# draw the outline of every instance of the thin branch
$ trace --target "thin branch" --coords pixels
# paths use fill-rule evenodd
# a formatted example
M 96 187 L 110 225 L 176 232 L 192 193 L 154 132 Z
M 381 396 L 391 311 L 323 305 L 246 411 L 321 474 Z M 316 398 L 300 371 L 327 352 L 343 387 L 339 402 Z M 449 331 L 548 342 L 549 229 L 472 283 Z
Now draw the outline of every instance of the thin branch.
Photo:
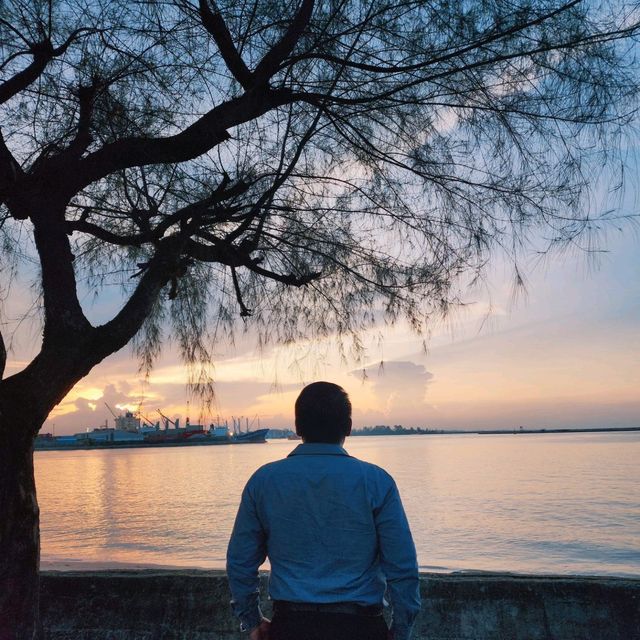
M 545 53 L 580 48 L 624 38 L 636 34 L 640 29 L 640 21 L 628 28 L 557 43 L 552 43 L 528 49 L 524 49 L 508 53 L 488 56 L 470 63 L 465 63 L 461 66 L 451 68 L 418 78 L 382 92 L 359 98 L 346 98 L 328 95 L 326 93 L 297 91 L 293 95 L 293 99 L 304 101 L 317 106 L 329 103 L 352 106 L 369 104 L 391 98 L 397 94 L 419 86 L 457 75 L 462 73 L 500 63 Z
M 237 301 L 241 309 L 240 316 L 244 318 L 252 315 L 252 311 L 249 310 L 244 303 L 242 294 L 240 286 L 237 275 L 236 269 L 233 265 L 231 269 L 232 280 Z
M 323 111 L 318 110 L 311 124 L 298 143 L 294 155 L 285 170 L 283 171 L 285 148 L 290 128 L 289 121 L 283 142 L 283 147 L 277 174 L 270 188 L 265 190 L 251 209 L 243 222 L 226 237 L 226 241 L 233 241 L 248 229 L 255 217 L 259 216 L 259 222 L 252 238 L 248 242 L 247 246 L 253 248 L 257 247 L 269 206 L 278 190 L 287 180 L 295 168 L 307 144 L 315 133 Z
M 539 25 L 581 3 L 584 0 L 574 0 L 548 13 L 544 14 L 524 23 L 518 23 L 508 29 L 502 30 L 495 28 L 482 38 L 471 43 L 442 55 L 410 65 L 376 65 L 354 61 L 325 53 L 308 53 L 293 57 L 285 63 L 288 66 L 302 60 L 309 60 L 318 59 L 351 68 L 384 75 L 410 73 L 416 71 L 460 57 L 467 53 L 479 49 L 495 42 L 522 32 Z
M 220 211 L 216 210 L 217 205 L 243 194 L 251 187 L 251 183 L 239 181 L 228 187 L 229 177 L 225 176 L 218 187 L 208 196 L 178 209 L 171 214 L 163 215 L 160 221 L 153 228 L 146 224 L 147 229 L 135 234 L 119 234 L 87 220 L 88 216 L 93 212 L 98 213 L 97 207 L 86 207 L 78 206 L 83 212 L 82 216 L 76 220 L 67 221 L 65 227 L 68 234 L 75 232 L 85 233 L 112 245 L 119 246 L 131 246 L 140 247 L 145 244 L 159 242 L 172 226 L 186 223 L 189 219 L 201 218 L 209 213 L 218 222 L 224 222 L 228 218 L 224 210 Z M 122 215 L 130 219 L 140 218 L 139 211 L 130 200 L 133 209 L 127 212 L 123 211 Z

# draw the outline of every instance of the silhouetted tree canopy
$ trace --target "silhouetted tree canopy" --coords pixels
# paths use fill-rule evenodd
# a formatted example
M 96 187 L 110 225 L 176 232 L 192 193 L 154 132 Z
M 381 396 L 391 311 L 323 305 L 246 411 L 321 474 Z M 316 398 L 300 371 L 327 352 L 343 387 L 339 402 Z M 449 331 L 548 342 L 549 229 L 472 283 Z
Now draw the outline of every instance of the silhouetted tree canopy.
M 43 264 L 45 333 L 78 312 L 73 274 L 93 290 L 120 281 L 131 297 L 120 315 L 102 329 L 108 342 L 122 346 L 145 324 L 138 343 L 145 362 L 151 364 L 169 320 L 187 361 L 207 357 L 216 332 L 240 316 L 252 316 L 264 339 L 355 332 L 381 311 L 393 320 L 402 314 L 417 325 L 455 300 L 457 275 L 479 270 L 497 245 L 515 259 L 530 235 L 545 235 L 551 244 L 572 241 L 596 224 L 585 191 L 635 110 L 637 8 L 623 3 L 535 1 L 341 2 L 151 2 L 68 0 L 56 2 L 5 2 L 0 10 L 2 134 L 0 177 L 4 216 L 5 263 L 42 217 L 66 232 L 71 250 L 50 247 L 55 261 L 74 262 L 67 276 L 48 283 Z

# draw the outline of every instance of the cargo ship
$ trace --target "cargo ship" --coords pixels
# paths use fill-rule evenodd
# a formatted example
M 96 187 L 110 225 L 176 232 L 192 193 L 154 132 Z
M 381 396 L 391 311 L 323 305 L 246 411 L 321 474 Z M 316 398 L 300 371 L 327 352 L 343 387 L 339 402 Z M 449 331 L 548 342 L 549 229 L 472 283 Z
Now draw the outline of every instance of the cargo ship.
M 129 411 L 123 415 L 115 417 L 115 427 L 104 426 L 71 435 L 57 436 L 47 433 L 38 435 L 35 441 L 35 450 L 64 450 L 122 448 L 141 448 L 171 446 L 197 446 L 266 443 L 267 428 L 241 432 L 236 429 L 235 420 L 233 431 L 226 425 L 209 425 L 193 424 L 187 419 L 185 426 L 181 427 L 178 419 L 172 421 L 165 417 L 164 428 L 158 422 L 154 424 L 147 420 L 147 424 L 142 424 L 141 419 Z

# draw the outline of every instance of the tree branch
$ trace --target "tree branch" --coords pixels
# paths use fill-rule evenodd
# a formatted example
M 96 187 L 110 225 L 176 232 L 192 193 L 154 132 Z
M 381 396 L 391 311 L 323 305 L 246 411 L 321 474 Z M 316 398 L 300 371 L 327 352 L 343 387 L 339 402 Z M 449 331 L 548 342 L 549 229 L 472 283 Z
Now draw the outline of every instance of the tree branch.
M 77 131 L 75 137 L 65 152 L 78 156 L 82 155 L 86 150 L 91 142 L 91 120 L 93 113 L 93 109 L 95 98 L 100 88 L 100 84 L 97 80 L 87 86 L 82 85 L 78 87 L 77 96 L 78 96 L 79 112 Z
M 185 246 L 185 254 L 192 258 L 204 262 L 213 262 L 223 264 L 233 268 L 242 266 L 261 276 L 289 285 L 299 287 L 319 278 L 322 274 L 318 271 L 307 274 L 280 274 L 259 266 L 260 258 L 251 258 L 248 252 L 242 250 L 232 245 L 227 245 L 220 241 L 215 245 L 206 245 L 189 239 Z
M 310 21 L 313 10 L 315 4 L 314 0 L 303 0 L 298 11 L 290 23 L 283 36 L 265 55 L 257 66 L 254 73 L 255 78 L 258 83 L 266 83 L 277 70 L 286 57 L 290 55 L 305 29 Z
M 87 217 L 97 208 L 93 207 L 86 208 L 82 216 L 76 220 L 67 221 L 65 226 L 67 234 L 78 232 L 90 235 L 107 243 L 118 246 L 132 246 L 139 247 L 146 243 L 151 243 L 160 241 L 172 226 L 187 222 L 190 218 L 206 216 L 215 218 L 215 222 L 225 222 L 229 216 L 215 210 L 215 207 L 224 201 L 242 194 L 250 188 L 251 184 L 240 180 L 228 187 L 230 179 L 225 175 L 218 187 L 208 196 L 198 201 L 189 204 L 163 217 L 153 228 L 147 225 L 147 229 L 139 233 L 125 235 L 116 233 L 99 225 L 88 221 Z M 143 213 L 139 210 L 126 212 L 127 217 L 134 220 L 139 217 L 136 213 Z
M 214 1 L 214 11 L 211 10 L 208 0 L 199 0 L 199 12 L 203 26 L 213 37 L 227 67 L 234 77 L 246 91 L 253 85 L 253 75 L 244 62 L 234 44 L 231 35 L 225 22 Z
M 232 280 L 234 286 L 234 290 L 236 295 L 236 299 L 241 309 L 240 316 L 244 318 L 252 316 L 252 312 L 245 304 L 243 298 L 242 293 L 237 275 L 236 268 L 232 266 L 231 268 Z
M 48 40 L 31 46 L 31 52 L 33 55 L 33 60 L 28 66 L 0 85 L 0 105 L 6 102 L 30 85 L 41 75 L 47 65 L 53 58 L 54 49 L 52 45 Z
M 271 90 L 262 88 L 249 91 L 241 96 L 216 106 L 178 134 L 161 138 L 127 138 L 108 144 L 80 160 L 70 183 L 74 194 L 89 184 L 117 171 L 136 166 L 142 166 L 154 164 L 183 162 L 200 156 L 230 137 L 227 129 L 259 117 L 274 108 L 288 103 L 291 99 L 291 92 L 287 90 Z
M 248 229 L 255 218 L 259 216 L 258 224 L 254 231 L 253 236 L 246 244 L 248 250 L 253 250 L 257 247 L 270 204 L 278 190 L 286 181 L 292 173 L 307 144 L 316 132 L 323 110 L 318 109 L 313 121 L 298 143 L 295 151 L 287 167 L 283 170 L 285 158 L 287 139 L 289 135 L 291 121 L 288 122 L 284 136 L 279 166 L 272 185 L 260 196 L 247 215 L 244 221 L 234 230 L 226 236 L 226 241 L 233 241 Z
M 7 146 L 1 131 L 0 132 L 0 202 L 3 202 L 8 192 L 17 181 L 24 176 L 24 172 L 19 164 Z
M 576 49 L 602 43 L 608 42 L 635 34 L 640 31 L 640 21 L 628 27 L 620 30 L 554 43 L 544 44 L 527 49 L 523 49 L 503 54 L 496 54 L 490 50 L 491 54 L 479 60 L 450 68 L 420 77 L 382 92 L 358 98 L 345 98 L 341 96 L 332 96 L 325 93 L 297 91 L 292 94 L 292 101 L 299 100 L 320 108 L 329 104 L 352 106 L 364 105 L 391 98 L 400 93 L 419 86 L 430 83 L 462 73 L 504 62 L 551 52 Z
M 184 241 L 177 236 L 172 236 L 162 240 L 152 258 L 147 265 L 133 293 L 115 317 L 110 321 L 94 330 L 94 346 L 101 359 L 125 346 L 139 330 L 151 312 L 163 288 L 167 284 L 178 267 Z
M 7 353 L 5 344 L 1 331 L 0 334 L 0 380 L 2 380 L 4 376 L 5 366 L 6 368 Z
M 37 43 L 31 44 L 29 50 L 33 57 L 33 61 L 28 66 L 0 85 L 0 104 L 3 104 L 26 88 L 31 84 L 42 74 L 48 63 L 56 57 L 63 55 L 71 44 L 81 35 L 95 33 L 99 30 L 88 28 L 82 28 L 74 31 L 60 47 L 54 47 L 50 40 L 46 39 Z
M 322 272 L 313 272 L 306 274 L 302 274 L 298 275 L 294 274 L 279 274 L 264 268 L 255 263 L 252 263 L 244 266 L 255 273 L 262 276 L 282 283 L 291 286 L 299 287 L 304 286 L 318 279 L 322 276 Z
M 162 238 L 155 233 L 144 233 L 128 235 L 123 235 L 117 234 L 96 224 L 80 219 L 81 220 L 70 221 L 66 222 L 67 233 L 71 234 L 76 231 L 90 235 L 109 244 L 120 246 L 128 246 L 139 247 L 146 243 Z
M 64 216 L 64 207 L 61 211 L 55 208 L 47 210 L 43 204 L 42 209 L 31 217 L 34 227 L 34 238 L 40 261 L 45 318 L 43 348 L 51 341 L 62 339 L 67 340 L 71 337 L 86 333 L 91 327 L 83 312 L 77 295 L 76 282 L 73 264 L 74 259 L 65 229 Z

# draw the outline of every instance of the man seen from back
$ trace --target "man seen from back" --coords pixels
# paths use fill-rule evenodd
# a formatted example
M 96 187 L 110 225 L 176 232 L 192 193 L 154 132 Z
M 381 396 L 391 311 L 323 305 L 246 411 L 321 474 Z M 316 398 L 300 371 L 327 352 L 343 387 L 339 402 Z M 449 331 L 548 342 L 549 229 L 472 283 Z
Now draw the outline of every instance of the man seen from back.
M 351 403 L 345 391 L 336 384 L 316 381 L 303 389 L 295 404 L 296 431 L 303 441 L 285 459 L 265 465 L 255 472 L 245 487 L 227 552 L 227 568 L 234 611 L 251 640 L 409 640 L 413 623 L 420 607 L 418 568 L 414 545 L 395 481 L 383 469 L 350 456 L 342 446 L 351 431 Z M 258 569 L 268 555 L 271 566 L 269 593 L 275 607 L 272 622 L 263 617 L 259 608 Z M 385 589 L 392 608 L 393 620 L 389 631 L 382 615 Z

